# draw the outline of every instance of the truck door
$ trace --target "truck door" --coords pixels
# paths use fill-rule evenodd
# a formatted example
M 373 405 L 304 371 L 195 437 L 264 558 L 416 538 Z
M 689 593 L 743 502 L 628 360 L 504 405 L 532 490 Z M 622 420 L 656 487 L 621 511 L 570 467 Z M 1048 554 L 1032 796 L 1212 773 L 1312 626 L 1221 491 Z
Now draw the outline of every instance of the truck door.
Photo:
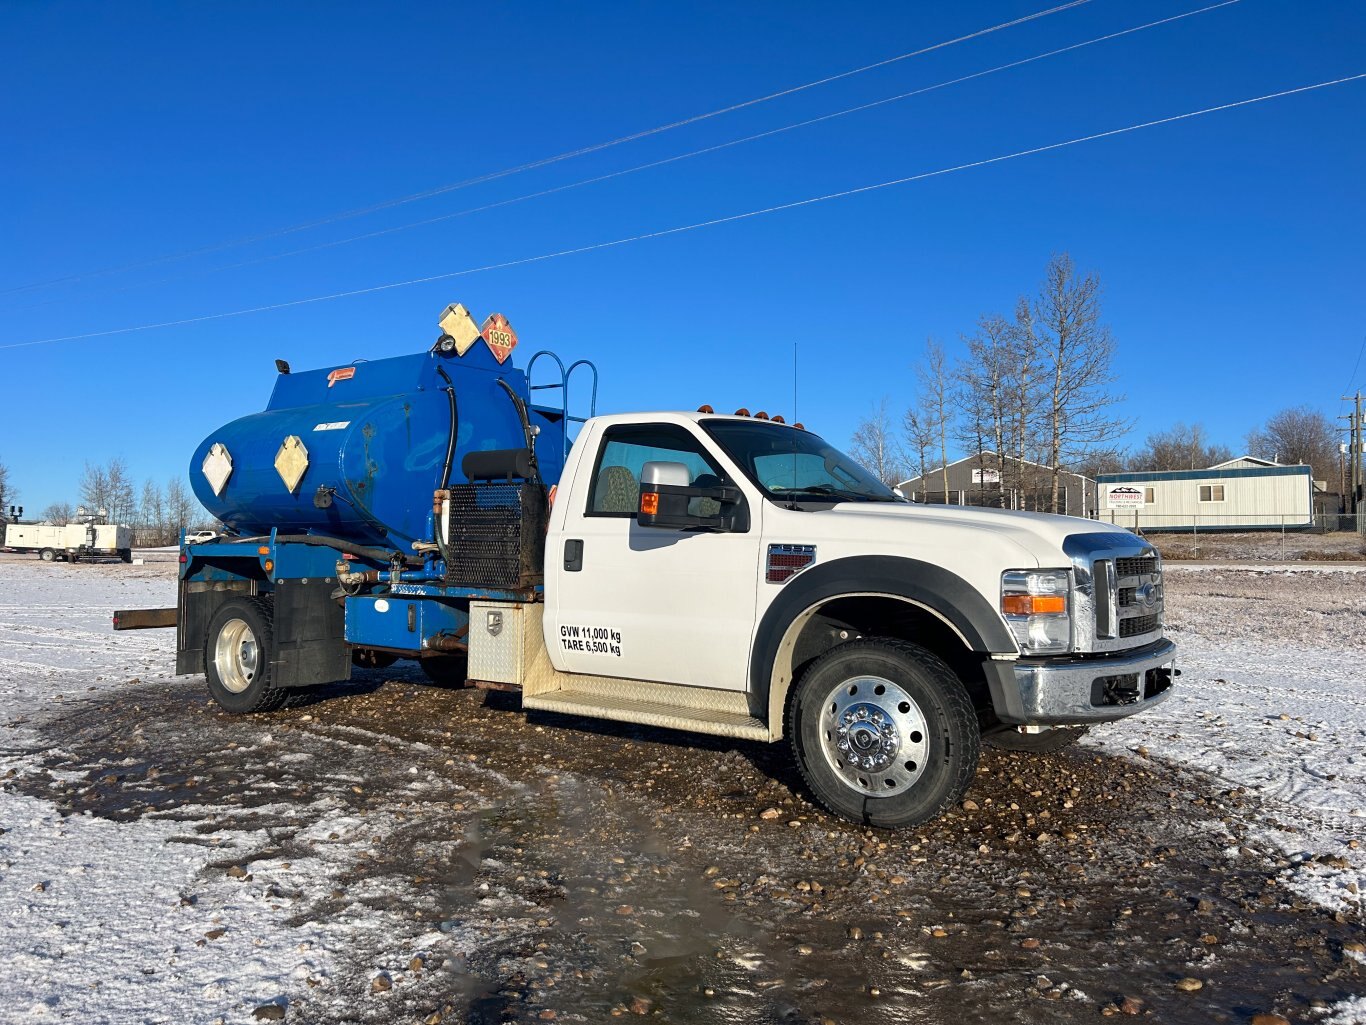
M 584 454 L 569 494 L 563 535 L 552 534 L 546 557 L 548 582 L 545 632 L 553 663 L 563 671 L 737 690 L 746 689 L 749 652 L 756 611 L 756 584 L 760 555 L 760 505 L 695 435 L 679 424 L 613 424 L 604 430 L 594 455 Z M 653 461 L 683 463 L 696 486 L 733 485 L 746 491 L 750 514 L 748 531 L 719 533 L 642 527 L 635 522 L 643 464 Z

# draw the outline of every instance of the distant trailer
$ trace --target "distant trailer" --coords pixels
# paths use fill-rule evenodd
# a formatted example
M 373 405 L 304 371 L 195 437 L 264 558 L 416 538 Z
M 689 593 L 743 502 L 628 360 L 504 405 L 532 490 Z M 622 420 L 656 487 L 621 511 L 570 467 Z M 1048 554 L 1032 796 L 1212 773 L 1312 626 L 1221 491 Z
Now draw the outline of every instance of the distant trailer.
M 1298 530 L 1313 527 L 1312 473 L 1310 465 L 1246 465 L 1246 461 L 1233 461 L 1242 464 L 1184 471 L 1157 471 L 1103 474 L 1097 475 L 1098 519 L 1146 532 L 1159 531 L 1227 531 Z
M 4 546 L 17 552 L 35 554 L 45 562 L 61 560 L 73 562 L 83 558 L 116 558 L 129 563 L 132 558 L 133 533 L 130 527 L 110 524 L 72 524 L 61 526 L 46 524 L 22 524 L 12 523 L 7 525 L 4 537 Z

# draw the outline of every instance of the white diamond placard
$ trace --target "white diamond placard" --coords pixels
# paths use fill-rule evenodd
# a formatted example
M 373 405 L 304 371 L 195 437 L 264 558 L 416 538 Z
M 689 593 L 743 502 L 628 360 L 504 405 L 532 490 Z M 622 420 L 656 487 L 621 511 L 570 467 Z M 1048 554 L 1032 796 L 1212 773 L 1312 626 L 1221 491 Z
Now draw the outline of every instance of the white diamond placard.
M 308 453 L 299 436 L 291 435 L 284 439 L 274 461 L 274 466 L 288 490 L 292 493 L 296 491 L 308 465 Z
M 461 304 L 456 303 L 447 307 L 439 320 L 439 326 L 443 333 L 453 338 L 457 355 L 463 356 L 474 343 L 481 337 L 479 328 L 467 309 Z
M 221 443 L 214 443 L 205 457 L 202 466 L 202 471 L 216 496 L 221 494 L 232 472 L 232 459 L 226 447 Z

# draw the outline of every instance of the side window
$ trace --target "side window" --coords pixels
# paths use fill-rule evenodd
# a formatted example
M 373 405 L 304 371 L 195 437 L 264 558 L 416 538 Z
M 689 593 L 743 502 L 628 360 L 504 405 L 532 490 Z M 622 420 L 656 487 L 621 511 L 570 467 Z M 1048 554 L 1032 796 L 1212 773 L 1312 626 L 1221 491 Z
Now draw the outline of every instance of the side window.
M 673 425 L 634 426 L 626 425 L 609 428 L 604 437 L 586 508 L 586 515 L 632 517 L 636 515 L 642 469 L 647 462 L 662 461 L 681 463 L 688 468 L 691 483 L 698 486 L 716 486 L 726 482 L 719 469 L 703 451 L 699 442 L 684 429 Z

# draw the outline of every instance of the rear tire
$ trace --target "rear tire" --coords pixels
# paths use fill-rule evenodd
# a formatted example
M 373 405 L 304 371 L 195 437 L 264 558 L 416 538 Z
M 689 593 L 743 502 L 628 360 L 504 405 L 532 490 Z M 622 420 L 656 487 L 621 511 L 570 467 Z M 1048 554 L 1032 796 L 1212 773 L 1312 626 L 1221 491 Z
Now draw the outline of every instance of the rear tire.
M 788 711 L 787 728 L 801 774 L 819 802 L 831 812 L 856 823 L 889 828 L 913 826 L 932 819 L 962 798 L 975 774 L 979 757 L 980 734 L 975 710 L 965 687 L 943 661 L 924 648 L 896 639 L 876 638 L 849 642 L 826 653 L 804 673 Z
M 1089 727 L 1080 726 L 1076 727 L 1058 727 L 1034 734 L 1023 734 L 1013 729 L 1009 729 L 983 736 L 983 743 L 987 746 L 1002 750 L 1036 754 L 1053 753 L 1064 749 L 1074 743 L 1088 732 Z
M 56 554 L 53 549 L 44 548 L 39 553 L 39 557 L 41 561 L 52 563 L 56 560 Z
M 205 671 L 210 695 L 221 708 L 236 714 L 272 711 L 284 706 L 290 690 L 273 686 L 270 658 L 273 647 L 273 602 L 269 597 L 228 598 L 210 620 L 205 643 Z

